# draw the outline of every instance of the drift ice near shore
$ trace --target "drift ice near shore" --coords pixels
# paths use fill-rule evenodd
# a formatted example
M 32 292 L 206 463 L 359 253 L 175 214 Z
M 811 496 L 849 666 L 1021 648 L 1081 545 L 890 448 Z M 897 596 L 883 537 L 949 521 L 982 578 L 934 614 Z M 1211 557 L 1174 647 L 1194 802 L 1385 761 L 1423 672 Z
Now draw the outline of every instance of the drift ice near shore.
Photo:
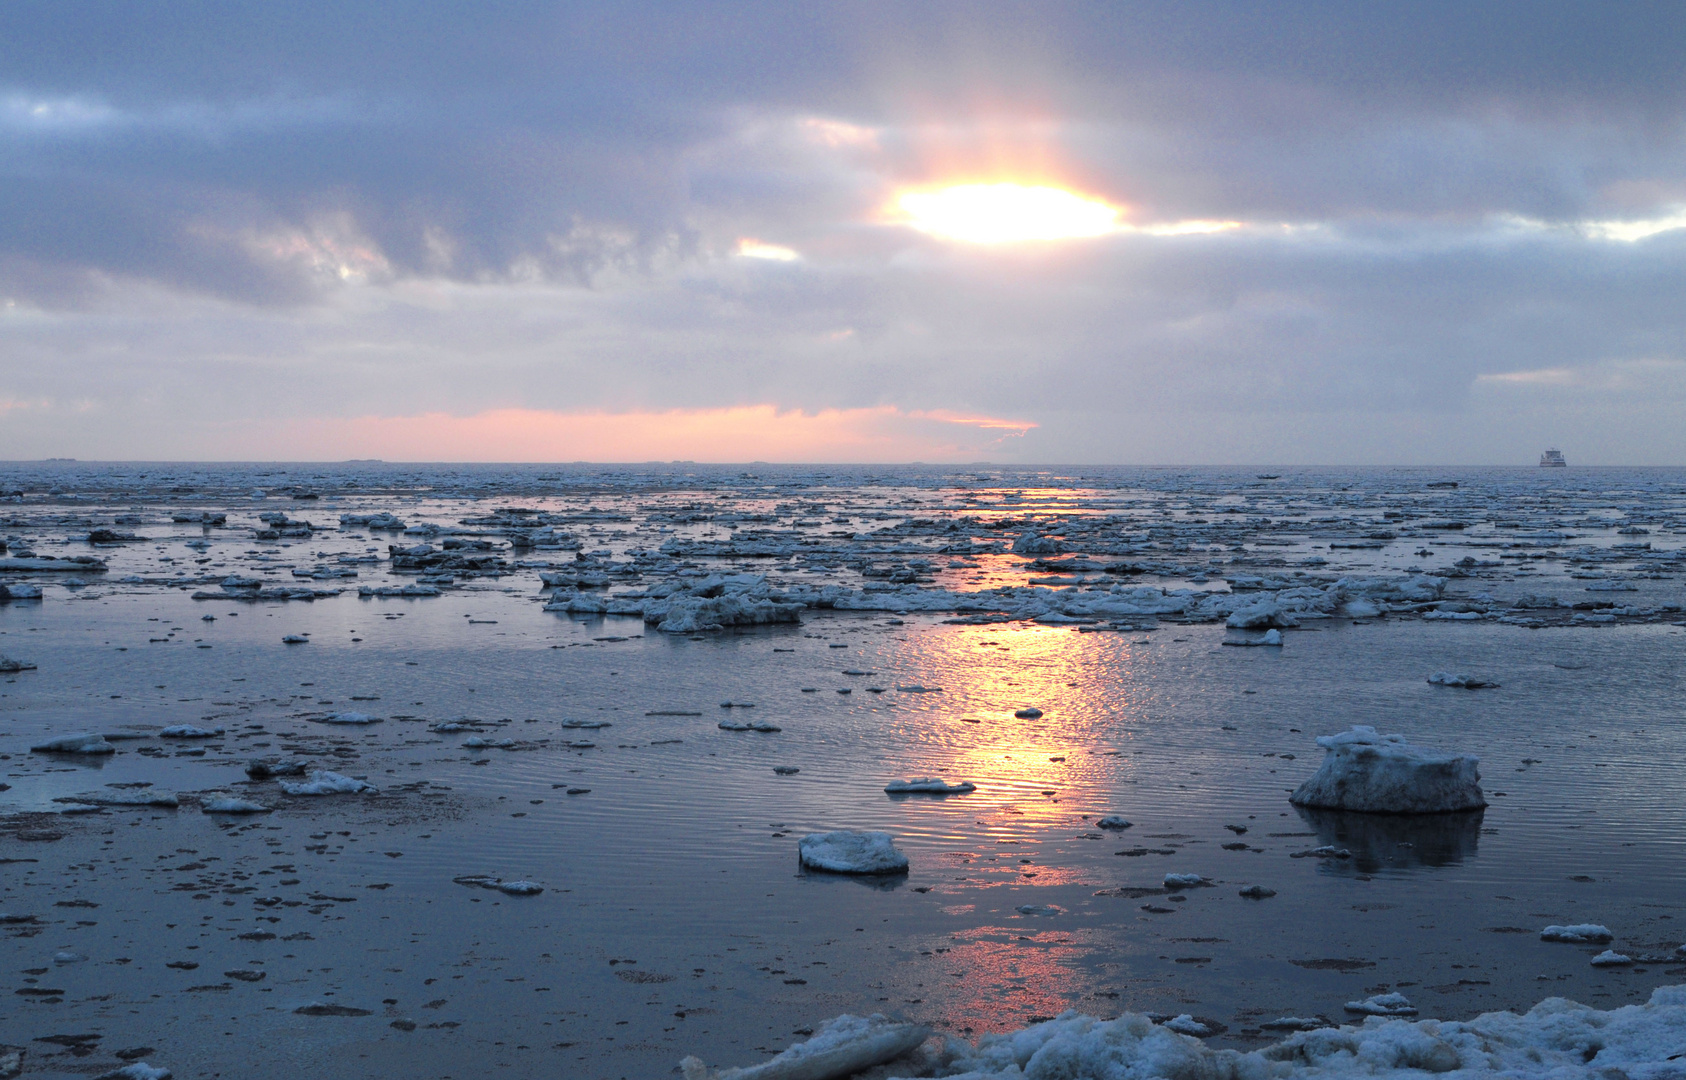
M 803 836 L 798 843 L 800 864 L 807 869 L 846 874 L 891 874 L 906 873 L 910 867 L 907 857 L 894 846 L 892 837 L 887 833 L 877 832 L 834 831 Z
M 976 791 L 976 786 L 969 782 L 951 784 L 940 778 L 930 777 L 891 781 L 883 790 L 889 794 L 962 794 Z
M 1408 744 L 1401 734 L 1380 735 L 1372 726 L 1356 725 L 1349 731 L 1315 740 L 1328 752 L 1319 770 L 1289 797 L 1296 806 L 1375 813 L 1424 814 L 1480 809 L 1487 805 L 1479 784 L 1478 759 L 1472 756 L 1443 754 Z
M 1524 1014 L 1497 1011 L 1459 1022 L 1371 1016 L 1360 1025 L 1316 1028 L 1252 1052 L 1213 1048 L 1136 1013 L 1105 1021 L 1073 1012 L 1018 1031 L 983 1036 L 975 1045 L 950 1037 L 937 1055 L 884 1070 L 886 1080 L 936 1076 L 957 1080 L 1064 1080 L 1162 1078 L 1169 1080 L 1418 1080 L 1427 1073 L 1453 1076 L 1457 1080 L 1609 1080 L 1673 1080 L 1682 1075 L 1678 1058 L 1686 1038 L 1686 985 L 1656 988 L 1647 1003 L 1602 1011 L 1562 998 L 1546 998 Z M 680 1064 L 684 1080 L 839 1080 L 871 1066 L 849 1063 L 845 1071 L 793 1071 L 848 1039 L 851 1025 L 890 1024 L 880 1016 L 866 1020 L 845 1016 L 826 1024 L 815 1038 L 751 1069 L 709 1071 L 694 1057 Z
M 679 1066 L 684 1080 L 837 1080 L 896 1059 L 919 1047 L 930 1035 L 929 1027 L 892 1021 L 878 1013 L 864 1018 L 845 1014 L 826 1022 L 810 1040 L 791 1046 L 771 1060 L 752 1067 L 709 1070 L 698 1057 L 686 1057 Z

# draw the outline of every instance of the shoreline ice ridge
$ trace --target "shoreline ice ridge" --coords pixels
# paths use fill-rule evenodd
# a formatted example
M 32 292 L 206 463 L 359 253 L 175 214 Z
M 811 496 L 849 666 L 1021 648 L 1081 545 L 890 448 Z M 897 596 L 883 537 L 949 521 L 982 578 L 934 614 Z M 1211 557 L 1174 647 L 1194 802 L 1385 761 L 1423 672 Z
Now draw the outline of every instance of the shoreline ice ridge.
M 1420 1080 L 1427 1072 L 1456 1080 L 1676 1080 L 1686 1073 L 1680 1059 L 1686 1047 L 1686 984 L 1656 988 L 1646 1003 L 1601 1010 L 1563 998 L 1545 998 L 1524 1013 L 1488 1012 L 1465 1021 L 1403 1019 L 1398 1015 L 1370 1015 L 1359 1024 L 1315 1027 L 1258 1050 L 1213 1049 L 1196 1037 L 1132 1012 L 1107 1021 L 1073 1011 L 1017 1031 L 983 1035 L 976 1043 L 946 1036 L 938 1047 L 924 1040 L 925 1028 L 884 1018 L 840 1016 L 822 1025 L 815 1036 L 754 1067 L 710 1070 L 694 1056 L 681 1062 L 683 1080 L 843 1080 L 872 1068 L 871 1076 L 889 1080 L 935 1077 L 950 1080 L 1283 1080 Z M 1376 1009 L 1404 1010 L 1408 1005 L 1376 998 Z M 1191 1032 L 1198 1024 L 1178 1024 Z

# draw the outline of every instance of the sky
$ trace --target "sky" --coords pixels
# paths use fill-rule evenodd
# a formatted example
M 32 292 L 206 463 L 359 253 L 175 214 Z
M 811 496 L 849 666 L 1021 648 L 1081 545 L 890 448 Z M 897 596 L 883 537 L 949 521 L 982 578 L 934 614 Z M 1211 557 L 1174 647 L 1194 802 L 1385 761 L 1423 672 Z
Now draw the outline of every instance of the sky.
M 1580 465 L 1686 465 L 1686 21 L 1676 3 L 991 3 L 337 3 L 11 2 L 0 7 L 0 458 L 283 460 L 998 462 L 1096 464 L 1532 464 L 1548 445 Z

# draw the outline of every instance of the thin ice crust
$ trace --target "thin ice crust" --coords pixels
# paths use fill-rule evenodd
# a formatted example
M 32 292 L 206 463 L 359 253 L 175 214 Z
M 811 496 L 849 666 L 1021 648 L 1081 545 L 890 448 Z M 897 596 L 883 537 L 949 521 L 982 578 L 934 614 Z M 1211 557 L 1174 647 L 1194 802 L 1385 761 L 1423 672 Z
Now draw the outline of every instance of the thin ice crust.
M 1374 813 L 1421 814 L 1474 810 L 1487 806 L 1479 783 L 1478 758 L 1466 755 L 1448 755 L 1409 745 L 1401 734 L 1380 735 L 1370 726 L 1354 726 L 1350 731 L 1316 739 L 1328 753 L 1318 771 L 1289 797 L 1297 806 Z

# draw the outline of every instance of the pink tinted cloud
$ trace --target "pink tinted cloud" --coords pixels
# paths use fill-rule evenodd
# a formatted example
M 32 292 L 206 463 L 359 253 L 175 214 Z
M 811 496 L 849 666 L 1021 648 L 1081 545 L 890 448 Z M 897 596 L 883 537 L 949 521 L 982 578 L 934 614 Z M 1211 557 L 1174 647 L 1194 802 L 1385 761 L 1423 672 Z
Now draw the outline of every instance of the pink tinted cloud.
M 395 417 L 317 418 L 289 422 L 277 439 L 292 448 L 291 455 L 317 459 L 358 458 L 423 461 L 642 461 L 683 459 L 704 462 L 875 462 L 936 461 L 974 458 L 1035 427 L 1035 423 L 940 411 L 906 411 L 890 406 L 802 412 L 765 404 L 722 408 L 613 413 L 508 408 L 464 416 L 435 413 Z

